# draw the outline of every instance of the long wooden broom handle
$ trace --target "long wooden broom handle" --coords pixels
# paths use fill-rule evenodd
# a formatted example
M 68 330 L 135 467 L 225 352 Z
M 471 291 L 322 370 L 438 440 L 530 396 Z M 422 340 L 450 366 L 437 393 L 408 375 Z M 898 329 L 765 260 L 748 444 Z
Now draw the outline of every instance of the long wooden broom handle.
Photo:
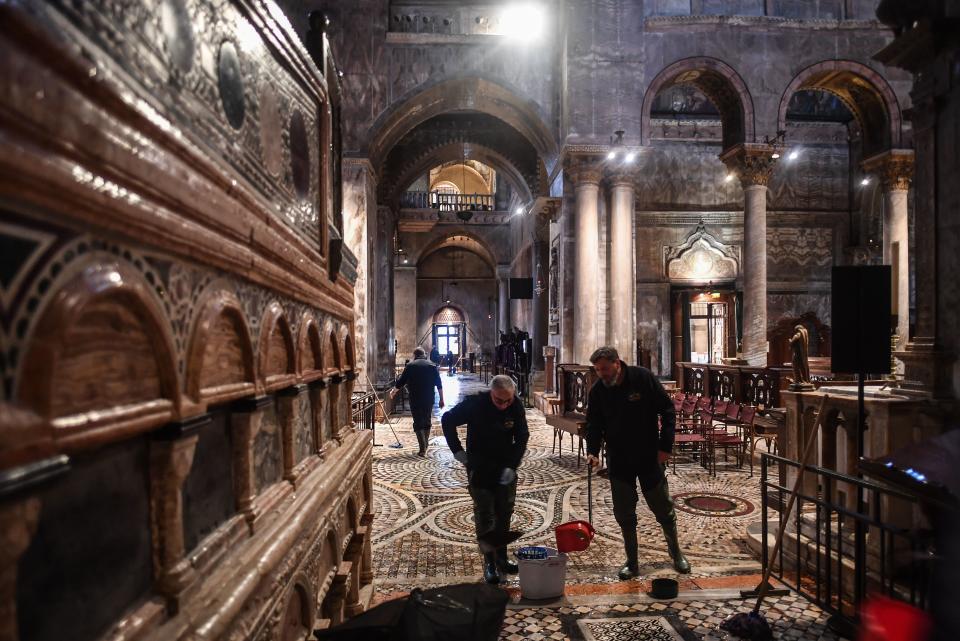
M 808 461 L 818 434 L 820 423 L 822 419 L 824 406 L 829 396 L 825 393 L 820 401 L 815 422 L 806 442 L 800 463 L 800 468 L 789 498 L 786 510 L 786 515 L 779 529 L 775 545 L 759 588 L 757 602 L 753 610 L 754 614 L 758 612 L 765 597 L 769 586 L 768 582 L 774 565 L 773 561 L 779 552 L 795 501 L 797 497 Z M 761 491 L 766 493 L 766 488 L 762 486 Z M 802 426 L 803 420 L 801 415 L 799 419 Z

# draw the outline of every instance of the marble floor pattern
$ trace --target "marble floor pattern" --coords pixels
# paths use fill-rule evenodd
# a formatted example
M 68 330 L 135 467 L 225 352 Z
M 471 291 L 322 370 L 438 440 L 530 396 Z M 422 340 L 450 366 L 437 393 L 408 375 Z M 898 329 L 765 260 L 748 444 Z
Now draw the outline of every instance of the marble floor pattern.
M 660 528 L 641 500 L 638 508 L 641 578 L 623 583 L 615 575 L 623 559 L 622 538 L 613 516 L 608 480 L 593 476 L 593 522 L 598 534 L 586 551 L 568 555 L 566 596 L 556 602 L 525 602 L 520 596 L 515 576 L 503 586 L 512 593 L 501 639 L 726 639 L 717 626 L 728 614 L 748 610 L 752 604 L 739 598 L 739 589 L 753 587 L 759 582 L 760 564 L 746 546 L 746 525 L 759 520 L 759 483 L 744 470 L 722 469 L 714 478 L 693 461 L 677 464 L 677 473 L 668 472 L 668 481 L 676 503 L 681 543 L 692 566 L 692 574 L 679 577 L 673 571 Z M 482 559 L 477 550 L 464 468 L 451 457 L 440 429 L 438 408 L 426 458 L 418 457 L 410 416 L 394 415 L 391 426 L 377 425 L 374 458 L 374 506 L 373 559 L 377 602 L 405 595 L 412 588 L 480 581 Z M 531 439 L 520 469 L 513 528 L 526 533 L 511 549 L 523 545 L 555 545 L 553 527 L 569 520 L 588 520 L 587 467 L 566 438 L 562 458 L 552 448 L 552 433 L 538 409 L 527 410 Z M 798 595 L 766 600 L 763 611 L 775 629 L 775 639 L 837 639 L 825 626 L 826 615 Z M 443 377 L 447 408 L 464 395 L 486 389 L 476 377 Z M 657 601 L 647 596 L 650 579 L 660 576 L 680 578 L 680 595 L 674 601 Z M 595 619 L 618 619 L 615 625 L 600 625 Z M 394 431 L 403 448 L 395 449 Z

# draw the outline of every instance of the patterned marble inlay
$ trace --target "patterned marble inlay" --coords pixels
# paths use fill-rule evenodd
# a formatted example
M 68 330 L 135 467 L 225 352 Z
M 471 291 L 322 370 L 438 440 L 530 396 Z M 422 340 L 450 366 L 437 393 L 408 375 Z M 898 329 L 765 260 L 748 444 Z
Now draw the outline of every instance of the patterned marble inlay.
M 580 619 L 577 623 L 586 641 L 683 641 L 683 637 L 679 634 L 665 617 L 627 617 L 608 619 Z
M 374 569 L 382 586 L 400 586 L 427 578 L 440 584 L 456 579 L 472 580 L 480 576 L 480 557 L 476 550 L 471 507 L 464 468 L 451 457 L 436 419 L 426 459 L 418 456 L 410 417 L 394 418 L 394 428 L 404 448 L 378 447 L 374 453 Z M 668 481 L 675 496 L 720 496 L 737 503 L 733 512 L 714 512 L 692 509 L 678 501 L 678 518 L 681 542 L 693 566 L 693 577 L 756 572 L 760 566 L 746 550 L 746 525 L 758 519 L 752 507 L 759 504 L 758 482 L 743 471 L 722 472 L 715 478 L 694 463 L 677 463 L 677 475 L 668 473 Z M 519 478 L 513 527 L 525 533 L 516 545 L 555 545 L 554 527 L 562 522 L 588 518 L 588 498 L 586 468 L 582 457 L 579 463 L 566 438 L 562 458 L 551 447 L 552 432 L 539 411 L 527 410 L 531 436 L 527 452 L 518 471 Z M 613 515 L 608 479 L 593 478 L 593 521 L 598 534 L 587 551 L 571 555 L 568 566 L 568 583 L 616 582 L 615 572 L 622 560 L 622 539 Z M 673 574 L 661 529 L 641 499 L 638 511 L 642 574 Z M 464 378 L 457 389 L 452 388 L 459 379 L 442 376 L 447 400 L 483 387 L 474 379 Z M 385 444 L 395 442 L 386 424 L 377 426 L 377 443 Z M 432 551 L 424 554 L 424 545 Z

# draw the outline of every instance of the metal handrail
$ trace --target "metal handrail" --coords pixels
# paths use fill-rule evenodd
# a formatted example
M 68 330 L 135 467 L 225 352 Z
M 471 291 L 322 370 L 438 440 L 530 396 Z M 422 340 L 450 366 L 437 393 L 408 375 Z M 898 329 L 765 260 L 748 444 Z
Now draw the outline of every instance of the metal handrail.
M 797 505 L 790 515 L 783 515 L 784 499 L 790 491 L 783 479 L 787 468 L 799 473 L 801 463 L 784 457 L 766 453 L 761 455 L 761 549 L 763 570 L 773 563 L 773 576 L 832 615 L 835 623 L 847 629 L 858 622 L 860 604 L 868 593 L 878 592 L 923 608 L 929 608 L 931 570 L 929 562 L 934 559 L 932 537 L 914 526 L 919 498 L 903 491 L 812 465 L 803 466 L 807 483 L 817 488 L 816 492 L 801 490 L 797 496 Z M 793 537 L 792 545 L 782 545 L 776 558 L 770 559 L 769 536 L 785 526 Z M 849 497 L 870 493 L 862 511 L 833 498 L 842 490 Z M 770 466 L 779 467 L 780 480 L 770 479 Z M 776 523 L 770 526 L 771 509 L 777 511 Z M 858 557 L 857 550 L 867 550 Z

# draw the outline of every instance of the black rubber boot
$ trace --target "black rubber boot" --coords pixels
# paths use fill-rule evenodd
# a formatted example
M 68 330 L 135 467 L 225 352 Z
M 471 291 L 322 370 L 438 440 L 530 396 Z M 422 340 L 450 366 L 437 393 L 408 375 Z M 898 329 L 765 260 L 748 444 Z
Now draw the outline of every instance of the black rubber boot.
M 419 450 L 417 453 L 418 456 L 424 457 L 428 446 L 429 436 L 429 430 L 414 430 L 418 441 L 419 446 Z
M 657 487 L 649 491 L 644 491 L 644 498 L 660 524 L 664 534 L 670 556 L 675 569 L 678 573 L 685 574 L 691 571 L 690 565 L 683 554 L 679 544 L 676 514 L 666 479 L 664 479 Z
M 501 573 L 506 574 L 516 574 L 520 571 L 517 563 L 509 559 L 506 548 L 501 548 L 496 551 L 496 558 L 497 566 Z
M 685 574 L 690 573 L 691 567 L 688 561 L 683 554 L 681 549 L 679 543 L 676 525 L 671 528 L 665 527 L 663 528 L 668 547 L 668 551 L 671 557 L 675 569 L 678 573 Z
M 639 576 L 638 559 L 638 552 L 637 554 L 638 545 L 636 529 L 632 528 L 631 530 L 622 531 L 626 556 L 626 561 L 618 572 L 618 577 L 622 580 L 628 580 Z
M 483 576 L 486 583 L 493 584 L 498 584 L 501 579 L 497 566 L 494 552 L 484 553 L 484 565 Z

